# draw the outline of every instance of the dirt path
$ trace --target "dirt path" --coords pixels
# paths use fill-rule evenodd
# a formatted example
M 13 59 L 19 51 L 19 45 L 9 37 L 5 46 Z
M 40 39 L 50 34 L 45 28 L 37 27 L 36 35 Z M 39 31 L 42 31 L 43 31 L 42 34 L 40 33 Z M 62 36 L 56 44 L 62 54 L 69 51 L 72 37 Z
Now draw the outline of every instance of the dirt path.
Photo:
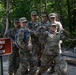
M 8 56 L 4 56 L 3 59 L 3 65 L 4 71 L 3 69 L 4 73 L 3 75 L 8 75 Z M 67 75 L 76 75 L 76 66 L 70 65 L 68 65 L 68 70 Z M 45 74 L 41 74 L 44 75 L 49 75 L 47 73 L 43 73 Z

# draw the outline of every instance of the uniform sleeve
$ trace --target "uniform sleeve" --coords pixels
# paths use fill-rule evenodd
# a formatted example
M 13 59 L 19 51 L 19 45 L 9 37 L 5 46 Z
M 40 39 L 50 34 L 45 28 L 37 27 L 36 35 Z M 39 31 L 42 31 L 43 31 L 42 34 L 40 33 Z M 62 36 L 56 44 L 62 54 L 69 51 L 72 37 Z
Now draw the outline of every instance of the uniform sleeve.
M 69 36 L 69 34 L 64 28 L 61 33 L 61 39 L 67 39 Z
M 63 28 L 62 24 L 59 22 L 58 23 L 58 31 L 61 31 Z
M 30 41 L 31 43 L 31 36 L 29 31 L 27 36 L 28 40 L 28 43 Z
M 29 21 L 26 26 L 27 29 L 31 29 L 31 25 Z
M 30 29 L 32 28 L 30 22 L 28 22 L 26 27 L 30 33 L 30 34 L 34 34 L 34 31 Z
M 60 27 L 59 25 L 61 31 L 63 28 L 62 24 L 59 22 Z
M 14 42 L 14 38 L 15 38 L 13 34 L 13 29 L 9 29 L 6 33 L 5 38 L 9 38 L 13 41 L 11 42 Z
M 23 43 L 24 35 L 24 30 L 20 30 L 18 33 L 18 35 L 17 42 L 19 46 L 23 49 L 27 49 L 27 45 L 25 45 L 24 41 Z
M 44 36 L 48 34 L 46 32 L 47 30 L 45 26 L 39 26 L 36 30 L 35 35 L 40 37 L 41 36 L 43 35 Z
M 31 37 L 29 34 L 28 40 L 28 44 L 32 44 Z

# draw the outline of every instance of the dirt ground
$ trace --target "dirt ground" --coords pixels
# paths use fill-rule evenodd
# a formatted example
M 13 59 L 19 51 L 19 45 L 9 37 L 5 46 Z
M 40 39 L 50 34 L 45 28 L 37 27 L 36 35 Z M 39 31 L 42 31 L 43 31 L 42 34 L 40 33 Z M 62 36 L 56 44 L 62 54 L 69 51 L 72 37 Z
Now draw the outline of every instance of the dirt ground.
M 9 66 L 8 61 L 8 56 L 3 56 L 3 75 L 8 75 L 8 64 Z M 68 70 L 67 75 L 76 75 L 76 66 L 72 65 L 68 65 Z M 41 75 L 48 75 L 50 74 L 44 73 Z M 0 75 L 1 75 L 1 74 L 0 73 Z

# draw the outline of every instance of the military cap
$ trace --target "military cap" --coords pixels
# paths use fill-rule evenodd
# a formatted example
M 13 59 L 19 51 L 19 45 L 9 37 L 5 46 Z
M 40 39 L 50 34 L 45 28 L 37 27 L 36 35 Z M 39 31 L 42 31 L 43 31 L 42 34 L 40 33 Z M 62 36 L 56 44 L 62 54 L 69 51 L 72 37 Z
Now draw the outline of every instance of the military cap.
M 32 11 L 31 13 L 32 17 L 33 15 L 37 15 L 37 12 L 36 11 Z
M 50 13 L 49 15 L 50 19 L 52 17 L 56 17 L 56 14 L 54 13 Z
M 56 26 L 58 25 L 55 23 L 51 23 L 50 22 L 49 27 Z
M 56 26 L 57 24 L 56 23 L 52 23 L 51 26 Z
M 24 17 L 22 17 L 18 20 L 21 22 L 27 22 L 27 19 Z
M 42 12 L 41 16 L 45 16 L 46 17 L 48 15 L 43 13 Z
M 14 19 L 14 22 L 19 22 L 19 19 L 15 18 L 17 19 Z

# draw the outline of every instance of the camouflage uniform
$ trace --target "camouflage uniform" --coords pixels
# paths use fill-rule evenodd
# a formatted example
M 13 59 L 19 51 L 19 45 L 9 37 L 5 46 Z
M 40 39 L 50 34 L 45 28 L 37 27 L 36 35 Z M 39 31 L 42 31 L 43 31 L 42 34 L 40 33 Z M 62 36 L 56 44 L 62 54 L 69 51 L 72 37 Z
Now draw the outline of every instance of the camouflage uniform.
M 38 60 L 37 55 L 38 52 L 40 48 L 40 45 L 38 37 L 37 36 L 36 37 L 34 33 L 39 25 L 39 23 L 37 22 L 33 23 L 31 20 L 28 24 L 28 26 L 27 26 L 30 30 L 31 37 L 33 46 L 33 53 L 37 60 Z
M 40 36 L 39 37 L 44 39 L 44 51 L 42 52 L 41 61 L 40 73 L 42 73 L 46 71 L 50 66 L 53 66 L 54 68 L 55 73 L 57 73 L 57 75 L 65 75 L 65 74 L 67 70 L 67 65 L 66 61 L 64 61 L 61 57 L 59 53 L 59 42 L 60 38 L 61 38 L 65 37 L 59 33 L 55 32 L 56 33 L 52 33 L 50 30 L 49 32 L 47 31 L 43 32 L 40 33 L 36 32 L 36 35 Z M 40 75 L 40 74 L 39 73 L 39 75 Z
M 63 28 L 62 24 L 58 21 L 55 20 L 54 23 L 56 23 L 57 27 L 57 31 L 56 29 L 57 32 L 61 32 L 61 31 Z M 49 16 L 49 18 L 56 18 L 56 14 L 54 13 L 50 13 Z M 59 45 L 60 53 L 62 53 L 61 48 L 62 39 L 61 41 L 60 39 Z M 52 24 L 52 21 L 51 22 Z
M 45 21 L 47 22 L 39 22 L 40 26 L 45 26 L 47 29 L 48 30 L 49 25 L 49 21 Z
M 40 48 L 37 53 L 38 62 L 39 60 L 40 61 L 41 56 L 42 54 L 43 49 L 44 51 L 44 46 L 43 41 L 44 43 L 43 39 L 39 38 Z M 49 22 L 47 21 L 45 22 L 39 22 L 40 26 L 39 24 L 39 28 L 38 26 L 37 29 L 44 27 L 47 29 L 45 30 L 48 30 Z M 39 61 L 39 66 L 40 66 L 40 62 Z
M 47 29 L 48 30 L 49 25 L 49 21 L 47 21 L 47 14 L 46 13 L 42 13 L 41 16 L 42 18 L 40 19 L 42 19 L 40 23 L 40 26 L 45 26 Z M 43 19 L 44 19 L 44 20 L 43 21 Z
M 55 31 L 60 32 L 63 28 L 62 24 L 58 21 L 55 20 L 54 22 L 51 21 L 50 23 L 56 23 L 57 29 L 57 30 Z M 52 13 L 50 13 L 49 16 L 49 18 L 56 18 L 56 14 Z
M 13 43 L 12 46 L 12 52 L 9 56 L 9 71 L 8 69 L 9 73 L 10 74 L 14 72 L 15 74 L 19 66 L 19 48 L 16 46 L 17 45 Z M 10 29 L 9 29 L 6 35 L 8 38 L 11 38 L 12 42 L 15 42 L 15 36 L 18 29 L 14 28 Z
M 26 40 L 25 44 L 23 40 L 24 38 L 24 34 L 25 30 L 26 30 L 28 29 L 21 28 L 18 33 L 17 44 L 18 42 L 19 47 L 20 61 L 20 65 L 18 70 L 17 71 L 16 75 L 26 75 L 26 74 L 28 67 L 28 63 L 30 66 L 30 75 L 34 75 L 37 69 L 37 68 L 36 64 L 37 66 L 36 61 L 34 58 L 33 54 L 29 52 L 31 51 L 29 50 L 28 49 L 28 43 L 30 36 L 29 32 L 27 36 L 26 34 Z

